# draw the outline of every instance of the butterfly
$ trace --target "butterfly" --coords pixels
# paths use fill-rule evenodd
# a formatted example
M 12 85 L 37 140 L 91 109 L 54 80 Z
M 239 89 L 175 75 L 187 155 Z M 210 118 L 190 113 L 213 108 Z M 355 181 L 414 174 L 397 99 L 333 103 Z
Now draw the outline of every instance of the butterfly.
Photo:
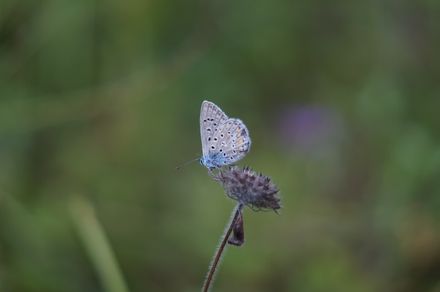
M 248 130 L 245 125 L 241 120 L 234 118 L 229 118 L 218 106 L 211 102 L 206 100 L 202 102 L 200 116 L 200 129 L 203 154 L 199 162 L 210 170 L 235 163 L 244 157 L 250 151 L 251 141 Z

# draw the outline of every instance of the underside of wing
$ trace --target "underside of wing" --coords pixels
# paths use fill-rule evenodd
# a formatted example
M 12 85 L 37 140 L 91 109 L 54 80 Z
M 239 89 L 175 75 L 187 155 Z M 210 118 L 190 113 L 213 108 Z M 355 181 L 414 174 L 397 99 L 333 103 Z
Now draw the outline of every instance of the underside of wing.
M 228 120 L 227 115 L 217 106 L 213 103 L 208 101 L 203 101 L 201 108 L 200 115 L 200 128 L 202 147 L 203 156 L 209 155 L 208 154 L 209 149 L 208 145 L 213 139 L 218 130 L 219 125 L 222 124 Z
M 221 166 L 231 164 L 241 159 L 250 151 L 251 141 L 248 130 L 243 122 L 238 119 L 230 118 L 220 125 L 218 129 L 212 137 L 208 139 L 207 144 L 210 157 L 215 157 L 216 163 Z

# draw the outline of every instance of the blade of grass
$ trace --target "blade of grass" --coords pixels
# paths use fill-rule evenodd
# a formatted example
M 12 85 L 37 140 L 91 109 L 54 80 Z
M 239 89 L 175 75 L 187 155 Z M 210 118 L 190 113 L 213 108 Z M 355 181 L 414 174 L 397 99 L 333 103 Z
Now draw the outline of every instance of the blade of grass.
M 93 207 L 89 201 L 82 197 L 78 196 L 72 198 L 69 205 L 75 228 L 98 275 L 106 292 L 127 292 L 129 291 L 112 249 L 103 229 L 97 218 Z

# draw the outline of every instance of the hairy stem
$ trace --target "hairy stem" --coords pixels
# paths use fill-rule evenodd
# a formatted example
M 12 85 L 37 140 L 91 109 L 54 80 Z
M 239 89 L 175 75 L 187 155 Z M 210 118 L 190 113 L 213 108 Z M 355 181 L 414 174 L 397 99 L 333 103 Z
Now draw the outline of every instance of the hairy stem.
M 229 238 L 235 224 L 244 205 L 239 203 L 234 209 L 232 214 L 233 214 L 232 218 L 229 223 L 226 227 L 219 247 L 215 253 L 203 286 L 202 291 L 205 292 L 209 291 L 211 285 L 216 271 L 221 258 L 224 251 Z

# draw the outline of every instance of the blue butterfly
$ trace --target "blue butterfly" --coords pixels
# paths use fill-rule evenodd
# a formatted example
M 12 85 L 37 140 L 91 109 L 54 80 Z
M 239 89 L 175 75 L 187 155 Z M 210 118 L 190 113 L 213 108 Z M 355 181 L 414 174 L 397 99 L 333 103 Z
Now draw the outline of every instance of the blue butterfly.
M 208 101 L 203 101 L 200 114 L 200 127 L 202 147 L 203 154 L 199 162 L 210 170 L 235 163 L 244 157 L 250 151 L 251 141 L 248 130 L 245 125 L 241 120 L 234 118 L 230 118 L 217 106 L 213 103 Z

